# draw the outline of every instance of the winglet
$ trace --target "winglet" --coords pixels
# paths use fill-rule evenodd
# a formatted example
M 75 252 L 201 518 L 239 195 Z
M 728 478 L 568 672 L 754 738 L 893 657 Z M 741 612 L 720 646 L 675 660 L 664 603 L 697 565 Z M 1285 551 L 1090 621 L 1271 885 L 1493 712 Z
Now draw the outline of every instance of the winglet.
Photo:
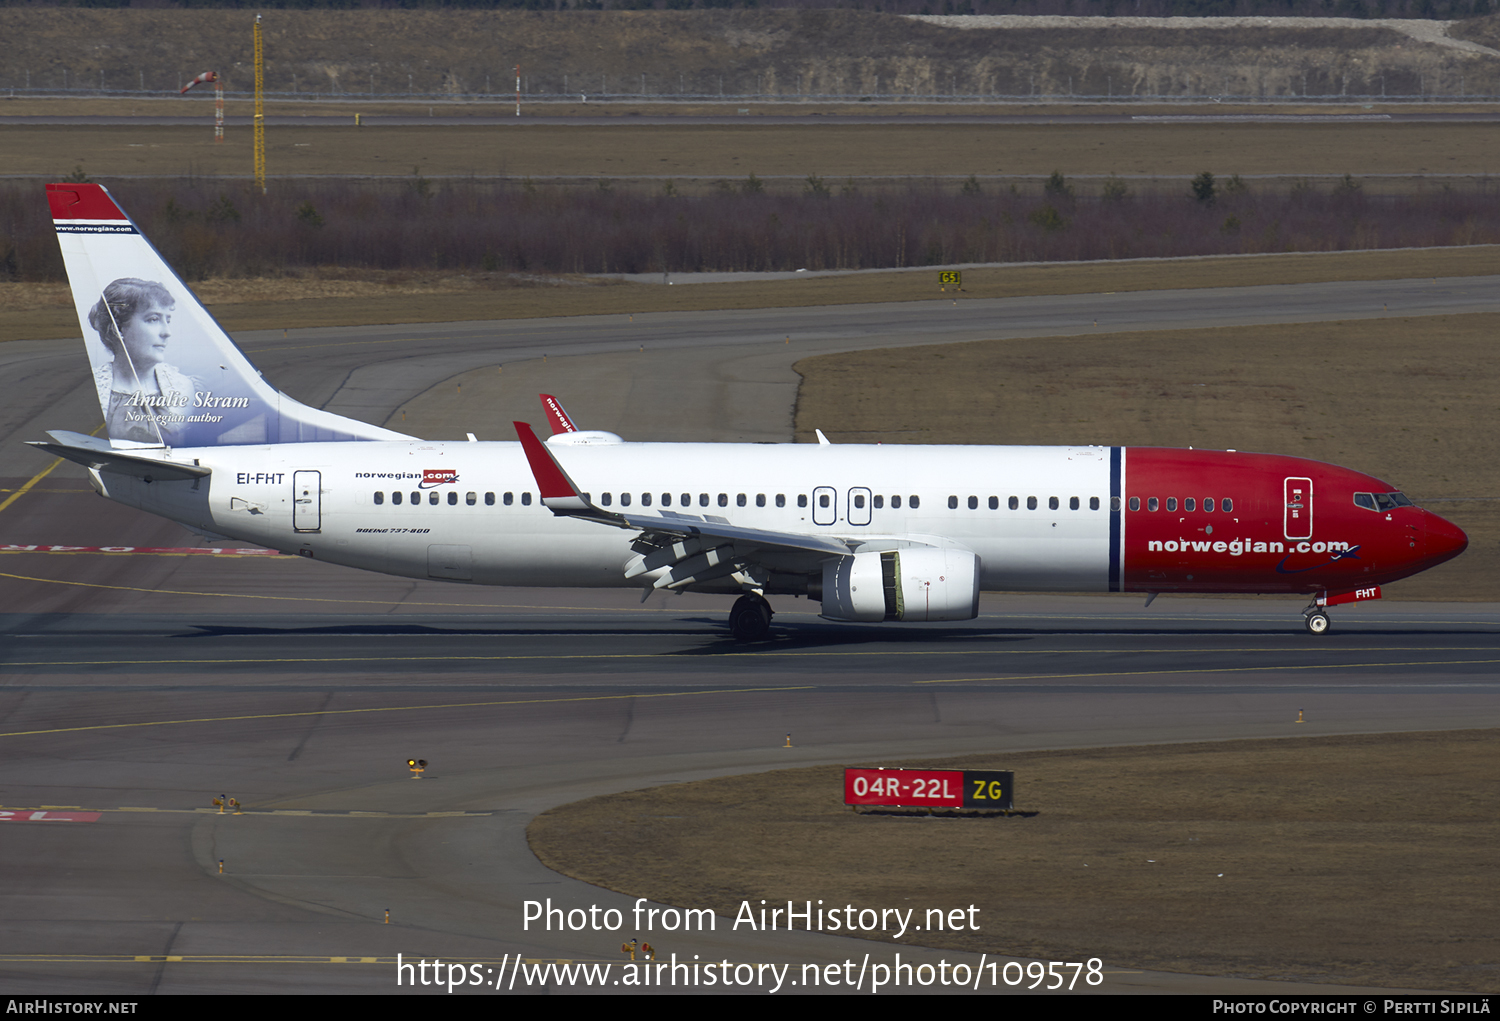
M 579 431 L 558 400 L 554 396 L 540 393 L 539 397 L 546 413 L 553 433 L 566 433 Z
M 564 515 L 593 511 L 592 506 L 543 443 L 537 438 L 529 423 L 515 421 L 514 425 L 534 476 L 537 482 L 543 505 L 557 514 Z

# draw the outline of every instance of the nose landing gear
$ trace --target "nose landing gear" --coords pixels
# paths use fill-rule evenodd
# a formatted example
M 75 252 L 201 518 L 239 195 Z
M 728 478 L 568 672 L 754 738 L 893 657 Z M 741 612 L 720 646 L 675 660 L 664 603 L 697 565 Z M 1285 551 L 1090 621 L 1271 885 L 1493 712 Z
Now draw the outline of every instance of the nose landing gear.
M 1331 620 L 1327 612 L 1323 608 L 1314 606 L 1305 611 L 1305 625 L 1309 633 L 1316 635 L 1322 635 L 1328 632 L 1331 626 Z
M 728 620 L 730 631 L 736 641 L 744 643 L 760 641 L 767 637 L 773 612 L 768 601 L 758 594 L 750 593 L 739 598 L 731 609 Z

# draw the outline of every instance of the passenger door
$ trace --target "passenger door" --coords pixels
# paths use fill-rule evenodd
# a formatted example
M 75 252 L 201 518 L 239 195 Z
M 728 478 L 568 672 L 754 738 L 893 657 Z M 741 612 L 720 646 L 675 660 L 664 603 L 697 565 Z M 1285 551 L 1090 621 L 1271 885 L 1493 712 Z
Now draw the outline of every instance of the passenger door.
M 293 518 L 294 532 L 319 532 L 321 527 L 321 472 L 313 470 L 294 471 Z

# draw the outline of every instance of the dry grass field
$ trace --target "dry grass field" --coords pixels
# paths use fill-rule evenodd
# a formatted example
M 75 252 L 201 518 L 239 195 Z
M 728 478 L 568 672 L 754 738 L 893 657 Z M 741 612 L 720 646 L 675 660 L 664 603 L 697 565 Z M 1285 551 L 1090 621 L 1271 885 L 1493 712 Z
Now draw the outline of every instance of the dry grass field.
M 797 189 L 809 173 L 824 177 L 998 175 L 1138 175 L 1187 178 L 1206 170 L 1218 175 L 1489 175 L 1500 157 L 1500 135 L 1484 126 L 1463 123 L 1219 124 L 840 124 L 809 117 L 807 125 L 671 125 L 634 123 L 626 116 L 611 124 L 528 125 L 524 120 L 498 125 L 354 126 L 352 115 L 347 126 L 273 126 L 266 131 L 269 177 L 309 175 L 410 176 L 417 167 L 423 175 L 590 178 L 656 177 L 742 181 L 749 175 L 794 177 Z M 215 145 L 208 116 L 200 127 L 135 124 L 97 126 L 12 124 L 0 126 L 0 150 L 7 174 L 63 177 L 78 168 L 102 180 L 115 176 L 249 176 L 251 133 L 247 127 L 229 127 L 224 143 Z
M 1015 771 L 1018 817 L 964 818 L 851 811 L 842 804 L 842 769 L 831 766 L 676 784 L 581 801 L 537 816 L 527 831 L 533 851 L 551 868 L 601 886 L 675 906 L 713 909 L 726 929 L 743 900 L 907 909 L 980 907 L 978 933 L 918 932 L 897 943 L 1077 962 L 1099 956 L 1107 969 L 1136 968 L 1254 978 L 1480 992 L 1500 989 L 1500 874 L 1492 852 L 1500 833 L 1500 796 L 1493 781 L 1500 764 L 1496 731 L 1255 741 L 1010 754 L 898 765 Z M 690 935 L 655 932 L 649 939 L 663 955 L 694 953 Z

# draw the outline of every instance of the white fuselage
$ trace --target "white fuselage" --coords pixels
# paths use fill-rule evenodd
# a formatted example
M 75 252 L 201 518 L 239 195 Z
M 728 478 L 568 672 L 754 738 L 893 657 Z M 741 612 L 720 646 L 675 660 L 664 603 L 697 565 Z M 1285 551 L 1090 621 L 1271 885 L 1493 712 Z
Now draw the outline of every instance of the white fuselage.
M 821 534 L 887 548 L 908 542 L 965 548 L 979 555 L 985 590 L 1109 590 L 1110 448 L 860 445 L 616 443 L 581 445 L 553 443 L 549 449 L 596 506 L 633 513 L 711 516 L 738 526 L 785 533 Z M 536 484 L 519 442 L 309 442 L 305 443 L 176 450 L 171 458 L 213 469 L 205 480 L 148 483 L 117 474 L 95 473 L 96 485 L 111 498 L 204 531 L 338 564 L 389 574 L 491 585 L 600 587 L 640 585 L 623 575 L 636 531 L 555 515 L 539 502 Z

